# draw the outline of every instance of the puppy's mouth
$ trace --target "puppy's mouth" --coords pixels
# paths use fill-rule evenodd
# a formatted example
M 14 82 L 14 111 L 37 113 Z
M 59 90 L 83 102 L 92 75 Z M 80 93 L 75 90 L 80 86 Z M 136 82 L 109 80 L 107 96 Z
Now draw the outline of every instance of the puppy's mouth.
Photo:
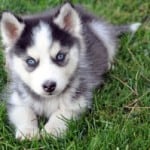
M 53 92 L 48 92 L 50 93 L 43 92 L 45 93 L 41 94 L 41 97 L 50 98 L 58 96 L 63 92 L 60 92 L 56 91 L 58 92 L 55 91 Z
M 52 93 L 45 93 L 40 96 L 47 97 L 53 97 L 57 95 L 58 94 Z

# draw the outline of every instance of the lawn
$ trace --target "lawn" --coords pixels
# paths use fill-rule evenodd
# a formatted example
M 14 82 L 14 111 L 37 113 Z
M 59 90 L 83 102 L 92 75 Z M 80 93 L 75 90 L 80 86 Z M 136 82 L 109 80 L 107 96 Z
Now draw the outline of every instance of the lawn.
M 14 130 L 8 121 L 7 116 L 5 103 L 7 98 L 1 94 L 0 101 L 0 150 L 6 150 L 10 149 L 19 150 L 25 149 L 40 150 L 44 150 L 48 149 L 53 150 L 146 150 L 150 149 L 150 1 L 148 0 L 82 0 L 82 2 L 78 0 L 73 0 L 74 3 L 81 3 L 89 10 L 99 16 L 102 16 L 110 22 L 117 24 L 135 22 L 142 22 L 142 25 L 135 35 L 128 34 L 123 36 L 120 41 L 120 44 L 117 56 L 115 60 L 115 65 L 114 69 L 110 71 L 106 77 L 106 81 L 104 86 L 94 92 L 93 101 L 93 107 L 91 111 L 85 114 L 77 121 L 72 121 L 68 123 L 69 129 L 66 137 L 57 140 L 47 136 L 45 138 L 38 140 L 20 142 L 14 138 Z M 7 10 L 11 11 L 17 14 L 30 14 L 34 12 L 39 12 L 61 3 L 61 0 L 0 0 L 0 12 Z M 5 64 L 3 54 L 3 48 L 1 43 L 0 46 L 0 94 L 8 82 L 8 78 L 4 69 Z

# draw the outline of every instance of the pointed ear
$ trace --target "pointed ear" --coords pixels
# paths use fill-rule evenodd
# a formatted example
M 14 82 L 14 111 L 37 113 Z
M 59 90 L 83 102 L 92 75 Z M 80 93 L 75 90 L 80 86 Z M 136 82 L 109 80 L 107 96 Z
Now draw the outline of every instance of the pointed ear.
M 9 47 L 13 45 L 17 40 L 20 36 L 25 26 L 24 23 L 23 23 L 16 17 L 11 13 L 9 12 L 4 12 L 2 15 L 0 25 L 0 29 L 1 31 L 3 44 L 7 47 Z
M 54 19 L 54 23 L 58 25 L 60 28 L 65 30 L 72 34 L 75 34 L 80 33 L 81 29 L 81 21 L 79 16 L 75 9 L 72 7 L 70 3 L 65 3 L 60 9 L 59 13 Z

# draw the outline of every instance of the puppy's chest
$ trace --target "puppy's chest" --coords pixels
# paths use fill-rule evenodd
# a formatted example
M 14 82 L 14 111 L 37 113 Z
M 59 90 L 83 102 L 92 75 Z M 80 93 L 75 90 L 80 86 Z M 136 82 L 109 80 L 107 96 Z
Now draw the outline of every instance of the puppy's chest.
M 60 102 L 58 98 L 52 98 L 54 99 L 46 100 L 41 100 L 39 101 L 35 100 L 31 100 L 31 102 L 29 102 L 30 107 L 32 108 L 37 115 L 41 116 L 45 115 L 43 116 L 48 117 L 54 112 L 58 109 L 59 109 Z

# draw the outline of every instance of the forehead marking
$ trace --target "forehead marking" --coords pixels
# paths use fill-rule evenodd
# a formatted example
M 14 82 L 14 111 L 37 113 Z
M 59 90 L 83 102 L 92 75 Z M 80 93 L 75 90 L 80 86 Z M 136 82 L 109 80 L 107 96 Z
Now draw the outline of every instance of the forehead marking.
M 40 50 L 44 51 L 42 50 L 48 50 L 50 47 L 52 43 L 52 40 L 51 29 L 49 25 L 43 22 L 40 22 L 38 26 L 33 29 L 33 38 L 34 46 L 37 50 L 42 51 Z

